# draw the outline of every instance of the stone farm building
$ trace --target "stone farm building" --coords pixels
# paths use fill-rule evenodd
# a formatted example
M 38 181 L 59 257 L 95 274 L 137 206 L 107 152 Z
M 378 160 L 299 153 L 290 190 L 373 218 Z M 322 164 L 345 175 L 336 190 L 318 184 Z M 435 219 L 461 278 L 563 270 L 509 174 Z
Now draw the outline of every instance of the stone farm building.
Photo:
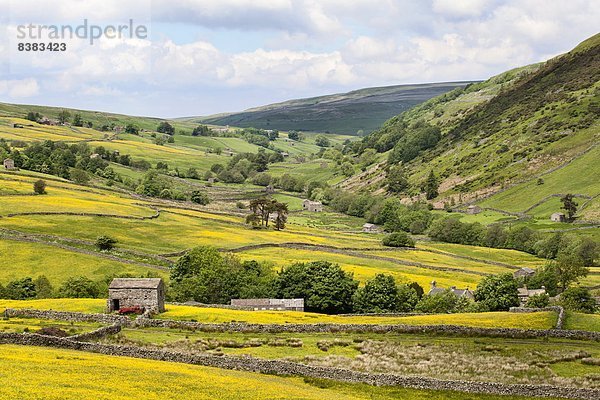
M 8 158 L 4 160 L 3 164 L 5 169 L 10 170 L 14 170 L 15 168 L 14 160 L 9 158 Z
M 321 202 L 317 201 L 312 201 L 308 199 L 305 199 L 302 204 L 304 210 L 312 212 L 322 212 L 323 210 L 323 205 Z
M 531 277 L 535 275 L 535 270 L 527 267 L 524 267 L 514 272 L 513 275 L 516 278 L 526 278 Z
M 471 205 L 467 207 L 467 214 L 477 214 L 481 213 L 482 209 L 478 206 L 475 205 Z
M 369 223 L 365 223 L 362 228 L 362 231 L 366 233 L 377 233 L 379 232 L 379 228 L 377 225 Z
M 292 311 L 304 311 L 304 299 L 277 299 L 262 298 L 258 299 L 231 299 L 231 305 L 255 310 L 269 310 Z
M 122 308 L 129 307 L 139 307 L 156 312 L 165 312 L 165 288 L 162 279 L 158 278 L 114 278 L 109 287 L 108 312 L 117 311 Z
M 546 292 L 545 288 L 543 285 L 541 289 L 528 289 L 526 285 L 522 288 L 518 288 L 518 295 L 520 302 L 521 306 L 522 306 L 526 305 L 528 298 L 535 295 L 545 294 Z
M 471 300 L 474 300 L 474 294 L 469 288 L 463 289 L 457 289 L 454 285 L 449 288 L 450 291 L 460 298 L 464 297 Z M 433 295 L 443 293 L 447 288 L 437 287 L 436 281 L 431 281 L 431 288 L 427 295 Z
M 564 222 L 566 221 L 566 217 L 564 213 L 558 212 L 554 213 L 553 213 L 550 218 L 552 222 Z

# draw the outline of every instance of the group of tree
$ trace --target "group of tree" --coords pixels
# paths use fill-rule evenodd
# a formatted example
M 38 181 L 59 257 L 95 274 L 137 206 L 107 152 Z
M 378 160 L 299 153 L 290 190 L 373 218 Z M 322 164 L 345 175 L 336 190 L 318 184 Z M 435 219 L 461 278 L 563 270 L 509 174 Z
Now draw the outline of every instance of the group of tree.
M 246 218 L 246 222 L 255 228 L 262 227 L 268 228 L 269 222 L 272 218 L 275 230 L 283 230 L 287 221 L 288 207 L 286 203 L 278 202 L 277 200 L 267 197 L 261 197 L 250 201 L 249 206 L 251 213 Z
M 247 180 L 251 180 L 261 172 L 267 171 L 269 164 L 283 161 L 283 157 L 280 153 L 272 152 L 268 153 L 264 150 L 260 150 L 256 153 L 240 153 L 233 155 L 226 165 L 219 163 L 212 165 L 210 169 L 205 175 L 205 179 L 214 178 L 226 183 L 243 183 Z M 269 181 L 264 187 L 272 183 Z

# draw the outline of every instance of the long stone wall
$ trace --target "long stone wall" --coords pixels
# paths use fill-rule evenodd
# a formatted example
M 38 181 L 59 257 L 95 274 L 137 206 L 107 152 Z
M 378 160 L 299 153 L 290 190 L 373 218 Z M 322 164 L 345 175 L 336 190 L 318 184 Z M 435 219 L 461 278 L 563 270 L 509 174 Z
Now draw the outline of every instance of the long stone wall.
M 390 324 L 386 325 L 376 324 L 336 324 L 332 323 L 322 324 L 254 324 L 238 322 L 222 323 L 203 323 L 199 322 L 159 319 L 139 318 L 132 320 L 127 317 L 107 314 L 92 314 L 23 309 L 7 309 L 4 315 L 10 317 L 28 317 L 83 322 L 118 323 L 124 326 L 139 327 L 157 327 L 171 329 L 184 329 L 193 331 L 212 332 L 273 333 L 367 333 L 426 334 L 446 335 L 455 336 L 522 338 L 558 338 L 576 340 L 585 340 L 600 341 L 600 332 L 553 329 L 547 330 L 504 328 L 483 328 L 452 325 L 416 325 Z
M 4 312 L 4 317 L 19 317 L 58 320 L 72 322 L 95 322 L 113 324 L 117 323 L 123 325 L 129 325 L 131 321 L 128 317 L 111 314 L 91 313 L 71 312 L 48 310 L 26 309 L 17 309 L 7 308 Z
M 362 372 L 336 368 L 312 366 L 288 361 L 258 359 L 250 357 L 219 356 L 208 354 L 194 354 L 129 346 L 83 342 L 67 338 L 62 338 L 30 334 L 0 333 L 0 343 L 50 347 L 77 350 L 116 356 L 124 356 L 147 359 L 191 364 L 205 366 L 270 374 L 301 376 L 356 383 L 363 383 L 380 386 L 384 385 L 429 390 L 449 390 L 465 392 L 517 396 L 558 397 L 571 399 L 594 400 L 600 398 L 600 390 L 546 385 L 507 384 L 452 380 L 443 380 L 424 377 Z

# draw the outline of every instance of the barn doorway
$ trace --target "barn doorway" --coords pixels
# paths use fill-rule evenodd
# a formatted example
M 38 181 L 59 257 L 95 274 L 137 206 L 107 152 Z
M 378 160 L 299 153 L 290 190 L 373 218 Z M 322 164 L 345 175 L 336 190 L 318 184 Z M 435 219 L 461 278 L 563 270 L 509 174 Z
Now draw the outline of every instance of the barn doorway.
M 112 307 L 110 308 L 114 311 L 118 311 L 120 308 L 120 304 L 119 299 L 112 299 L 111 301 L 112 303 Z

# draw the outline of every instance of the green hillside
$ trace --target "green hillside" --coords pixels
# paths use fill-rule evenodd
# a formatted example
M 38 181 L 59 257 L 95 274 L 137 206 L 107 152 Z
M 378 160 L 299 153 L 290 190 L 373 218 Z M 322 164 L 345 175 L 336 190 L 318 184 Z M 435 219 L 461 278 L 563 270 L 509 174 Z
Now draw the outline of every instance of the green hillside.
M 339 133 L 354 135 L 359 131 L 370 132 L 380 127 L 385 120 L 418 104 L 431 98 L 460 87 L 464 87 L 469 82 L 455 82 L 451 83 L 441 83 L 391 86 L 362 89 L 350 92 L 288 101 L 250 109 L 240 112 L 221 114 L 211 116 L 183 118 L 181 121 L 201 122 L 210 124 L 285 130 L 295 130 L 316 132 Z
M 600 153 L 592 147 L 598 142 L 600 131 L 600 34 L 582 43 L 572 51 L 543 63 L 512 70 L 485 81 L 457 89 L 428 101 L 387 121 L 382 128 L 351 147 L 359 155 L 371 147 L 386 157 L 388 162 L 373 166 L 342 183 L 342 187 L 352 190 L 366 189 L 382 193 L 387 192 L 386 169 L 391 165 L 405 165 L 411 185 L 400 195 L 423 197 L 421 184 L 431 170 L 439 179 L 439 195 L 433 200 L 440 208 L 443 203 L 459 206 L 483 199 L 481 205 L 516 212 L 527 211 L 548 196 L 572 193 L 594 198 L 600 193 L 597 181 Z M 596 219 L 596 200 L 587 199 L 586 205 L 581 217 Z M 535 210 L 533 215 L 547 217 L 554 206 Z

